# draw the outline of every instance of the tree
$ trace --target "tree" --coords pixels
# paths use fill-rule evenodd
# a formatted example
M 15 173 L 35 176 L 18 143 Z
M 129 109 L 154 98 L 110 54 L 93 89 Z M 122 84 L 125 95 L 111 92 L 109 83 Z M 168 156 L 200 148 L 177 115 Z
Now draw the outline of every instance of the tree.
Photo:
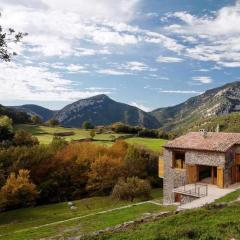
M 59 125 L 59 121 L 56 119 L 50 119 L 48 122 L 49 126 L 54 127 L 55 127 Z
M 13 144 L 16 146 L 31 146 L 38 145 L 39 143 L 38 139 L 35 137 L 34 137 L 28 132 L 22 129 L 20 130 L 18 130 L 15 134 L 14 138 L 13 139 Z
M 95 130 L 92 129 L 90 132 L 91 139 L 93 139 L 95 136 Z
M 82 125 L 82 128 L 87 130 L 88 129 L 93 129 L 93 127 L 91 123 L 87 121 L 84 121 Z
M 126 176 L 130 177 L 137 176 L 143 178 L 145 178 L 147 174 L 146 171 L 146 158 L 145 160 L 143 156 L 141 156 L 141 150 L 134 146 L 130 146 L 127 151 L 124 161 Z
M 42 124 L 42 120 L 39 116 L 35 115 L 34 114 L 31 118 L 32 123 L 36 125 Z
M 36 185 L 30 181 L 29 171 L 24 169 L 20 169 L 17 175 L 15 173 L 11 173 L 7 180 L 5 185 L 1 188 L 1 196 L 4 200 L 4 207 L 7 209 L 31 206 L 35 204 L 35 201 L 37 197 L 38 193 L 36 189 Z
M 89 178 L 88 181 L 87 189 L 93 191 L 101 193 L 106 193 L 110 192 L 116 183 L 119 177 L 123 176 L 123 165 L 121 159 L 117 158 L 111 158 L 111 156 L 107 155 L 102 155 L 104 156 L 99 156 L 91 165 L 89 174 L 88 175 Z
M 13 137 L 13 132 L 12 119 L 10 119 L 10 118 L 6 116 L 2 116 L 1 118 L 0 116 L 0 142 L 8 140 L 11 140 Z
M 63 138 L 56 136 L 54 136 L 52 142 L 51 141 L 51 146 L 54 150 L 55 151 L 59 150 L 65 147 L 66 145 L 67 147 L 68 142 Z
M 0 60 L 6 61 L 10 61 L 13 55 L 16 55 L 16 53 L 9 50 L 9 44 L 12 43 L 18 43 L 23 37 L 27 35 L 27 33 L 22 33 L 20 32 L 16 33 L 14 29 L 10 28 L 7 30 L 5 31 L 0 25 Z M 1 14 L 0 12 L 0 16 L 1 18 Z
M 118 199 L 121 200 L 130 200 L 131 202 L 136 198 L 144 198 L 145 200 L 150 198 L 151 191 L 151 187 L 148 181 L 134 177 L 130 177 L 132 178 L 127 178 L 126 180 L 122 179 L 120 179 L 116 185 L 114 187 L 112 194 L 113 197 Z
M 12 123 L 12 119 L 7 116 L 0 116 L 0 126 L 9 128 L 11 131 L 13 128 Z

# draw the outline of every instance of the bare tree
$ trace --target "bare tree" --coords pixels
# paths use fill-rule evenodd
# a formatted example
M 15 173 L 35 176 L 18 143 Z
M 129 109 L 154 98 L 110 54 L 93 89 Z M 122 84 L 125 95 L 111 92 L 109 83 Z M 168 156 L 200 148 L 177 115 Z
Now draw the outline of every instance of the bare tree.
M 20 42 L 23 37 L 28 35 L 27 33 L 17 32 L 15 32 L 15 30 L 11 28 L 7 29 L 9 30 L 4 30 L 2 26 L 0 24 L 0 60 L 6 61 L 10 61 L 12 57 L 12 56 L 16 55 L 16 52 L 12 52 L 9 48 L 9 44 L 12 43 L 16 43 Z M 1 18 L 1 14 L 0 12 L 0 16 Z

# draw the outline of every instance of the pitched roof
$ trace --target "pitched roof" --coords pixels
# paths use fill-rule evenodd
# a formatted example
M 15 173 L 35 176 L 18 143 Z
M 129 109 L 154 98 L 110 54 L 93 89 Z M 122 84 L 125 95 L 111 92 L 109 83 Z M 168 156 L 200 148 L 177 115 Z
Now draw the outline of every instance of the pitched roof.
M 167 143 L 164 147 L 167 148 L 189 149 L 192 150 L 204 150 L 208 151 L 225 152 L 234 145 L 236 144 L 240 144 L 240 133 L 227 133 L 219 132 L 221 133 L 213 132 L 208 132 L 205 138 L 201 132 L 190 132 Z

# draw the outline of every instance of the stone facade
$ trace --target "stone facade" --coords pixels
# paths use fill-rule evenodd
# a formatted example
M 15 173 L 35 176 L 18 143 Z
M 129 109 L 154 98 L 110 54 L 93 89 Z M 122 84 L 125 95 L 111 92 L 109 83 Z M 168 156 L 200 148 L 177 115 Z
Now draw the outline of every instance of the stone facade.
M 186 166 L 189 165 L 200 165 L 220 167 L 224 169 L 224 187 L 228 187 L 231 183 L 231 168 L 234 162 L 235 153 L 240 153 L 240 145 L 235 145 L 225 153 L 217 152 L 206 151 L 196 150 L 185 150 L 185 162 Z M 172 203 L 176 200 L 173 191 L 173 189 L 184 185 L 188 183 L 188 177 L 186 169 L 175 169 L 172 165 L 173 161 L 173 157 L 174 151 L 179 151 L 179 149 L 174 149 L 164 148 L 164 178 L 163 182 L 164 202 L 166 204 Z

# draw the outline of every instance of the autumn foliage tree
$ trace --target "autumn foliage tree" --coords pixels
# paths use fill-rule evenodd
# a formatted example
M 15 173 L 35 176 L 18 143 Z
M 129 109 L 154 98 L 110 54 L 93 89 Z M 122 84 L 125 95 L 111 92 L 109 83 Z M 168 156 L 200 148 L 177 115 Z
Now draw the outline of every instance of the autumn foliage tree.
M 128 200 L 132 201 L 136 198 L 141 198 L 146 200 L 150 198 L 151 188 L 151 187 L 148 181 L 146 180 L 140 179 L 137 177 L 133 177 L 125 179 L 120 179 L 113 189 L 112 196 L 120 200 Z
M 116 183 L 119 177 L 123 176 L 123 163 L 121 159 L 122 158 L 112 158 L 111 156 L 107 155 L 102 155 L 104 156 L 100 156 L 91 164 L 90 169 L 90 171 L 88 175 L 88 180 L 87 189 L 90 190 L 100 193 L 106 193 L 110 192 Z
M 11 173 L 7 180 L 5 185 L 1 188 L 1 202 L 3 206 L 1 206 L 5 209 L 15 208 L 22 207 L 26 207 L 34 205 L 38 194 L 35 184 L 31 182 L 30 178 L 29 171 L 24 169 L 20 169 L 18 173 L 19 174 Z

